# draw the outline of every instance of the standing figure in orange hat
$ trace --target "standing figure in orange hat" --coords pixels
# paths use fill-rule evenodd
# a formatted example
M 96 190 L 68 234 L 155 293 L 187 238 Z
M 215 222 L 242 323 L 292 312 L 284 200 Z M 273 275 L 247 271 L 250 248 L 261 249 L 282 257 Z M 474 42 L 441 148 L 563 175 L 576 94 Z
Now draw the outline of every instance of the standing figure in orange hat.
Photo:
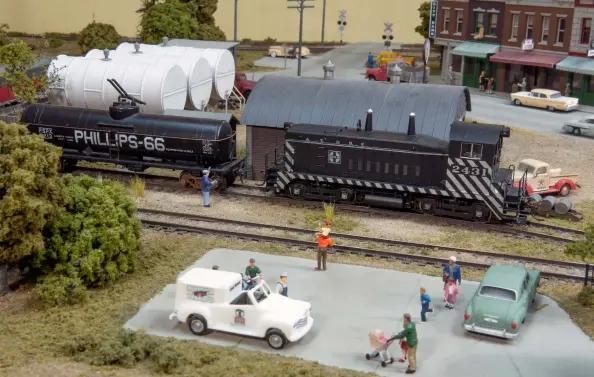
M 330 228 L 325 227 L 320 230 L 321 231 L 314 233 L 317 238 L 318 247 L 317 256 L 317 268 L 316 266 L 315 271 L 326 270 L 326 263 L 328 251 L 328 248 L 334 246 L 332 239 L 329 236 L 330 232 Z

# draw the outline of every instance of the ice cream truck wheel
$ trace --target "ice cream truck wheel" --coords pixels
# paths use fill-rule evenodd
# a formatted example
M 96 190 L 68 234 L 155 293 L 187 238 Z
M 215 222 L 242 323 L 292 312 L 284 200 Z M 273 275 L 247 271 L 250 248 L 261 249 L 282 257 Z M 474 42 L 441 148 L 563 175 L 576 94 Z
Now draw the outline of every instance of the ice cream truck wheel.
M 206 335 L 208 331 L 207 323 L 206 319 L 202 316 L 197 314 L 191 314 L 187 320 L 187 324 L 189 329 L 193 334 L 198 335 Z
M 267 331 L 266 336 L 266 340 L 270 347 L 278 350 L 284 348 L 287 342 L 287 340 L 283 333 L 280 330 L 276 329 L 271 329 Z

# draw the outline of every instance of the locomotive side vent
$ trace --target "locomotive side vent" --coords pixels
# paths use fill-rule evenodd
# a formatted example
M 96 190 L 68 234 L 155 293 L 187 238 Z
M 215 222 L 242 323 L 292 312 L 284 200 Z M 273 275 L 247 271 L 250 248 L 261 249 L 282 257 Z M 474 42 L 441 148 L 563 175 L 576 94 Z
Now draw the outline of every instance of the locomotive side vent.
M 407 134 L 408 136 L 412 136 L 416 135 L 415 122 L 415 114 L 413 113 L 411 113 L 409 117 L 408 127 Z
M 372 114 L 372 109 L 367 110 L 367 114 L 365 124 L 365 132 L 369 132 L 373 131 Z

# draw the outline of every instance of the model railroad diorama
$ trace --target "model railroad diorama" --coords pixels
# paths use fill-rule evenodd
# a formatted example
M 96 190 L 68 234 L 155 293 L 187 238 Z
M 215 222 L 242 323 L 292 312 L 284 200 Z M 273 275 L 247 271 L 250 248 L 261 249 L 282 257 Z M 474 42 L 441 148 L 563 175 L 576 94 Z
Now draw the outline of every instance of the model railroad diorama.
M 33 132 L 43 135 L 46 141 L 63 148 L 62 171 L 71 170 L 79 160 L 118 164 L 134 172 L 141 172 L 152 167 L 179 170 L 181 185 L 199 189 L 202 170 L 209 169 L 219 190 L 224 190 L 246 174 L 246 160 L 237 156 L 237 119 L 227 114 L 204 112 L 205 104 L 212 98 L 227 98 L 234 90 L 235 71 L 233 58 L 229 51 L 175 46 L 155 46 L 124 43 L 113 52 L 93 50 L 85 57 L 59 56 L 51 62 L 48 73 L 57 75 L 57 83 L 50 88 L 50 104 L 32 104 L 24 109 L 20 120 Z M 525 223 L 530 215 L 559 217 L 578 221 L 582 218 L 565 196 L 578 187 L 568 176 L 559 178 L 558 169 L 550 169 L 546 188 L 533 170 L 549 166 L 536 160 L 525 160 L 517 166 L 500 167 L 503 139 L 510 136 L 510 129 L 506 126 L 465 122 L 461 116 L 452 122 L 446 140 L 417 132 L 415 113 L 410 113 L 406 132 L 391 132 L 374 129 L 373 109 L 369 109 L 356 124 L 339 127 L 333 125 L 292 123 L 285 119 L 277 119 L 283 127 L 282 151 L 265 170 L 265 185 L 279 195 L 298 199 L 328 201 L 388 208 L 482 222 L 510 222 Z M 542 193 L 558 193 L 562 198 L 543 197 Z

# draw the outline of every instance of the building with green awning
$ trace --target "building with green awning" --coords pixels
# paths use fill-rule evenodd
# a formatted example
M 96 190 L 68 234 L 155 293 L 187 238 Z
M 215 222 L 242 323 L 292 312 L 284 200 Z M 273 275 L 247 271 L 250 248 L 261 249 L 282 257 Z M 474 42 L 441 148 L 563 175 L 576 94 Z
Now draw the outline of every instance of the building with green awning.
M 566 81 L 565 95 L 578 98 L 581 104 L 588 105 L 594 105 L 594 81 L 592 78 L 594 75 L 594 59 L 590 58 L 574 56 L 568 56 L 563 60 L 556 64 L 556 69 L 560 71 L 566 72 Z
M 498 44 L 483 42 L 467 41 L 454 48 L 453 55 L 457 55 L 462 57 L 462 85 L 472 87 L 479 87 L 479 77 L 481 72 L 485 72 L 486 77 L 493 77 L 496 71 L 493 69 L 492 64 L 489 60 L 490 56 L 500 52 L 500 45 Z

